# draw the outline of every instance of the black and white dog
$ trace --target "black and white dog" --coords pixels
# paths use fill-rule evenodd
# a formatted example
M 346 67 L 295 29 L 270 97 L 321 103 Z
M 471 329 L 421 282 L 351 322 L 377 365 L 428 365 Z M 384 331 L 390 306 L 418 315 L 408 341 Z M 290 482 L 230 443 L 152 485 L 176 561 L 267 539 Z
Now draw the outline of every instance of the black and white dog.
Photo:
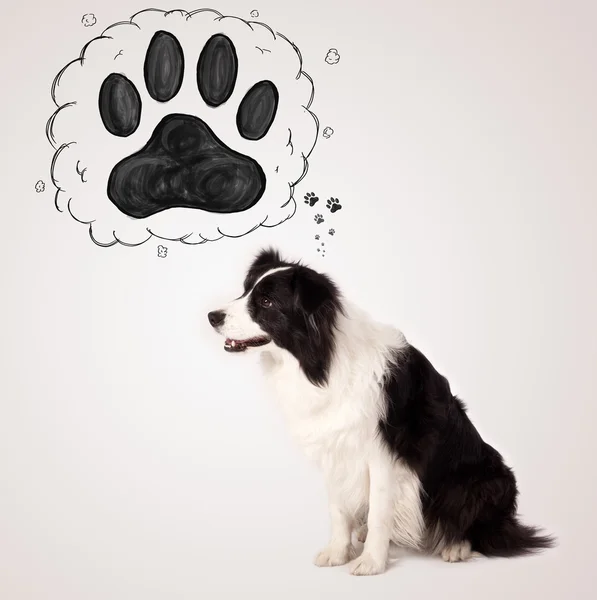
M 518 492 L 514 475 L 497 451 L 483 441 L 466 414 L 463 404 L 452 393 L 448 382 L 397 329 L 377 323 L 343 299 L 336 285 L 326 276 L 299 263 L 286 261 L 274 250 L 261 251 L 245 276 L 243 295 L 220 310 L 209 312 L 209 323 L 226 339 L 224 348 L 231 353 L 258 347 L 264 369 L 296 439 L 323 470 L 328 488 L 331 523 L 331 541 L 314 559 L 318 566 L 342 565 L 352 560 L 351 572 L 356 575 L 379 574 L 386 568 L 390 543 L 440 555 L 445 561 L 456 562 L 475 556 L 516 556 L 552 547 L 554 539 L 518 522 L 516 514 Z M 353 530 L 365 546 L 357 558 L 352 539 Z

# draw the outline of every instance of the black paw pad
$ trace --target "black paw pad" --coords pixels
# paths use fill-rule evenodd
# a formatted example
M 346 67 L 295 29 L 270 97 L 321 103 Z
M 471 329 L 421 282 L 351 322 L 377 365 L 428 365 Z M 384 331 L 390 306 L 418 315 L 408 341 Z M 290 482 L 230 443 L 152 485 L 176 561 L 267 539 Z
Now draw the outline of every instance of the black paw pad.
M 152 38 L 147 51 L 144 66 L 144 78 L 148 93 L 155 100 L 161 102 L 167 102 L 176 96 L 182 85 L 184 73 L 184 57 L 182 48 L 176 37 L 166 31 L 158 31 Z
M 141 101 L 138 91 L 132 82 L 123 75 L 112 73 L 103 81 L 99 95 L 99 110 L 102 121 L 107 131 L 116 136 L 127 137 L 136 131 L 140 123 Z
M 157 126 L 147 144 L 138 152 L 122 160 L 113 168 L 108 181 L 108 196 L 121 211 L 134 218 L 144 218 L 166 209 L 175 207 L 196 208 L 212 212 L 226 213 L 237 212 L 248 209 L 259 200 L 265 189 L 265 176 L 257 161 L 232 150 L 216 137 L 208 126 L 200 118 L 182 114 L 172 114 L 165 117 Z
M 234 91 L 238 70 L 238 60 L 235 47 L 232 42 L 227 36 L 219 34 L 210 38 L 201 52 L 197 65 L 197 83 L 200 94 L 206 104 L 212 107 L 217 107 L 226 102 Z
M 250 140 L 258 140 L 263 138 L 266 134 L 274 120 L 277 110 L 279 98 L 277 89 L 273 83 L 269 81 L 261 81 L 253 86 L 247 93 L 240 104 L 237 114 L 237 127 L 240 134 L 243 138 Z

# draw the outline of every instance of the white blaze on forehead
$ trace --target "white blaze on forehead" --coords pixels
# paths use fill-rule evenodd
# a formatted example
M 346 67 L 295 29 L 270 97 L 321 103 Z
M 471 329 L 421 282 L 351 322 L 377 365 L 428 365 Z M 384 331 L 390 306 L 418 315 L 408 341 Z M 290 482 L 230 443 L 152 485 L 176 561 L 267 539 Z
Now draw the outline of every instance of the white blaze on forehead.
M 247 295 L 248 296 L 252 293 L 256 286 L 264 279 L 269 276 L 281 271 L 288 270 L 292 268 L 291 266 L 286 266 L 282 267 L 279 267 L 271 269 L 259 277 L 253 286 L 251 290 Z

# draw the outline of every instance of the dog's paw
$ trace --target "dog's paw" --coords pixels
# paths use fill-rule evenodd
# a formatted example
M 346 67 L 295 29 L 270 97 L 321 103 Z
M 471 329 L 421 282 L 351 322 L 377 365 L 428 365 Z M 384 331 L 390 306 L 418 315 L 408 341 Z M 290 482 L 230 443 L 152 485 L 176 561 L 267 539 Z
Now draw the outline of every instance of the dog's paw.
M 338 566 L 346 564 L 356 557 L 356 550 L 352 544 L 345 546 L 335 546 L 332 544 L 317 554 L 314 560 L 314 564 L 319 567 L 323 567 Z
M 367 552 L 365 552 L 352 562 L 350 570 L 351 574 L 357 576 L 367 576 L 380 574 L 385 571 L 386 565 L 384 561 L 377 559 Z
M 471 549 L 471 544 L 467 540 L 462 542 L 456 543 L 446 546 L 441 553 L 442 559 L 446 562 L 453 563 L 466 561 L 477 555 L 477 553 L 473 553 Z

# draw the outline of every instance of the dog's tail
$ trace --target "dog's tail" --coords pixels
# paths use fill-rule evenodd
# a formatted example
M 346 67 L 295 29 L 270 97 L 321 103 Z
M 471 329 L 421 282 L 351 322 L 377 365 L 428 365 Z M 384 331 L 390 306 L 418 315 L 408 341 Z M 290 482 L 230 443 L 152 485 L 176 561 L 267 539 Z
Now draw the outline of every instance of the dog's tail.
M 482 532 L 473 543 L 473 550 L 489 557 L 512 557 L 533 554 L 553 547 L 557 544 L 555 537 L 542 534 L 538 528 L 521 524 L 516 517 L 508 517 L 498 526 L 489 527 Z

